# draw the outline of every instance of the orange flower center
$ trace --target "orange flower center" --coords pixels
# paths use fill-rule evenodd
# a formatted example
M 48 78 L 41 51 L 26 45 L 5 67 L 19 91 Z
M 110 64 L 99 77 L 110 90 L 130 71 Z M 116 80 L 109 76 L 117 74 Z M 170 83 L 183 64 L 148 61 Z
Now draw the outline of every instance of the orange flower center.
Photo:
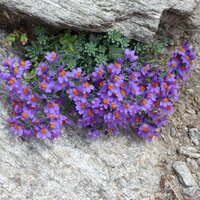
M 74 89 L 73 92 L 74 95 L 78 95 L 79 93 L 77 89 Z
M 140 118 L 138 117 L 137 117 L 134 119 L 136 123 L 139 123 L 140 122 Z
M 20 64 L 23 68 L 25 66 L 25 62 L 24 61 L 20 61 Z
M 36 100 L 37 102 L 37 98 L 34 94 L 31 98 L 31 100 L 35 102 Z
M 112 103 L 111 107 L 114 109 L 117 107 L 116 103 Z
M 49 118 L 52 119 L 54 118 L 54 115 L 52 114 L 48 114 Z
M 119 78 L 116 74 L 114 77 L 114 81 L 118 81 L 119 79 Z
M 16 73 L 20 70 L 18 68 L 14 68 L 14 72 Z
M 61 77 L 62 76 L 63 76 L 67 73 L 63 70 L 59 73 Z
M 153 101 L 154 105 L 159 105 L 159 101 L 154 101 L 154 103 Z
M 27 113 L 23 112 L 22 115 L 23 118 L 26 119 L 27 119 L 28 116 Z
M 115 118 L 119 118 L 119 112 L 115 112 L 114 114 Z
M 44 128 L 42 128 L 41 131 L 42 134 L 44 134 L 48 131 Z
M 102 81 L 99 83 L 99 84 L 101 88 L 104 84 L 104 81 Z
M 111 82 L 108 86 L 108 89 L 111 90 L 112 90 L 114 86 L 113 85 Z
M 153 82 L 152 85 L 154 88 L 158 86 L 158 83 L 157 82 Z
M 137 77 L 136 76 L 132 75 L 131 78 L 131 80 L 133 80 Z
M 55 126 L 54 122 L 53 124 L 52 122 L 50 125 L 50 128 L 54 128 Z
M 180 48 L 181 52 L 185 52 L 185 48 L 181 48 L 181 50 Z
M 142 105 L 145 105 L 147 103 L 147 99 L 145 99 L 142 101 Z
M 143 127 L 143 131 L 147 133 L 148 132 L 148 128 L 149 127 L 145 126 Z
M 81 72 L 77 72 L 75 75 L 76 77 L 80 77 L 81 76 Z
M 103 104 L 109 104 L 109 100 L 107 99 L 103 99 Z
M 81 103 L 81 108 L 84 109 L 86 108 L 84 107 L 86 107 L 84 103 Z
M 166 83 L 163 84 L 163 85 L 166 90 L 170 89 L 169 88 L 168 84 Z
M 170 73 L 166 76 L 168 76 L 170 78 L 174 75 Z
M 163 100 L 164 102 L 168 102 L 168 98 L 164 98 Z
M 42 75 L 42 80 L 46 80 L 46 75 Z
M 147 70 L 147 66 L 145 66 L 142 68 L 146 71 Z
M 28 90 L 26 87 L 22 89 L 24 94 L 25 94 L 29 91 Z
M 52 102 L 50 103 L 48 103 L 48 107 L 54 107 L 54 103 Z
M 98 71 L 98 74 L 101 75 L 103 74 L 103 70 L 102 69 Z
M 41 83 L 41 88 L 44 89 L 46 88 L 46 83 Z
M 55 60 L 57 56 L 56 55 L 52 55 L 51 58 L 53 60 Z
M 167 110 L 171 110 L 171 106 L 167 106 Z
M 126 94 L 124 90 L 121 90 L 120 92 L 122 96 L 126 96 L 124 95 Z
M 129 108 L 129 104 L 127 103 L 126 103 L 122 106 L 125 108 Z
M 181 68 L 182 71 L 186 71 L 187 69 L 187 67 L 183 66 Z
M 43 64 L 41 67 L 42 72 L 43 71 L 45 70 L 45 66 Z
M 10 78 L 9 81 L 10 84 L 14 84 L 15 83 L 15 79 L 14 78 Z
M 177 66 L 176 63 L 172 63 L 172 67 L 176 67 Z
M 15 128 L 19 130 L 21 127 L 20 125 L 16 124 L 15 123 Z
M 88 81 L 87 83 L 86 81 L 83 85 L 85 86 L 83 87 L 88 87 L 89 85 Z
M 91 115 L 89 116 L 93 115 L 93 111 L 92 110 L 88 110 L 88 115 Z
M 153 139 L 154 136 L 151 134 L 150 133 L 149 138 Z
M 190 60 L 190 63 L 191 65 L 195 63 L 193 59 L 191 62 Z
M 115 66 L 117 68 L 121 67 L 120 66 L 120 64 L 119 63 L 115 63 L 114 67 Z
M 145 90 L 145 87 L 144 86 L 140 86 L 140 90 L 143 91 Z
M 22 106 L 23 108 L 24 104 L 23 102 L 19 102 L 18 104 L 21 108 Z

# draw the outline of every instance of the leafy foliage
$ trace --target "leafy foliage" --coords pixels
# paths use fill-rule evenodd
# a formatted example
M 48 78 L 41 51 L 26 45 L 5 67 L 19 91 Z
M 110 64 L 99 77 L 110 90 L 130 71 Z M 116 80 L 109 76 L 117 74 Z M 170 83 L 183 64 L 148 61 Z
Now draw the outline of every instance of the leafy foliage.
M 7 36 L 3 41 L 4 46 L 12 46 L 14 42 L 18 42 L 22 45 L 26 45 L 28 41 L 28 39 L 27 34 L 20 31 L 15 31 L 11 33 L 7 35 Z
M 159 57 L 165 47 L 168 46 L 169 41 L 167 39 L 159 40 L 151 44 L 146 44 L 129 39 L 117 31 L 113 31 L 106 34 L 100 33 L 78 33 L 70 31 L 65 31 L 55 35 L 48 32 L 45 28 L 37 26 L 33 30 L 29 40 L 29 44 L 24 47 L 25 57 L 32 62 L 34 67 L 37 67 L 39 62 L 44 61 L 44 53 L 54 51 L 60 55 L 61 55 L 61 62 L 65 63 L 65 67 L 68 71 L 74 68 L 80 67 L 88 73 L 92 72 L 94 67 L 102 63 L 104 64 L 111 62 L 124 55 L 124 50 L 127 48 L 131 49 L 136 50 L 139 57 L 138 66 L 141 66 L 141 63 L 150 62 L 157 62 L 160 60 Z M 17 33 L 16 31 L 7 36 L 6 41 L 10 46 L 14 42 L 19 42 L 22 44 L 26 44 L 28 40 L 27 35 L 18 31 Z

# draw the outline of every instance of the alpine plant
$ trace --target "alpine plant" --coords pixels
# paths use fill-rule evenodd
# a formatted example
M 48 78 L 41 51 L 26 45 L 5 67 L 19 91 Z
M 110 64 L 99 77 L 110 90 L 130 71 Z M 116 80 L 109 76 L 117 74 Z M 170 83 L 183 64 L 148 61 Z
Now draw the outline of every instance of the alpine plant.
M 21 60 L 17 57 L 7 59 L 1 63 L 7 70 L 0 72 L 0 79 L 5 81 L 8 87 L 10 100 L 12 103 L 12 113 L 8 120 L 12 133 L 19 136 L 39 138 L 52 140 L 62 135 L 60 129 L 63 124 L 67 125 L 73 123 L 82 128 L 88 128 L 88 138 L 97 138 L 105 131 L 113 135 L 119 135 L 119 128 L 131 127 L 134 133 L 148 141 L 160 135 L 159 131 L 163 126 L 167 124 L 167 116 L 174 112 L 174 102 L 179 99 L 179 80 L 187 81 L 189 72 L 195 67 L 195 52 L 186 41 L 181 48 L 174 51 L 169 60 L 165 69 L 152 66 L 147 62 L 140 66 L 137 62 L 138 58 L 135 51 L 126 49 L 124 53 L 124 57 L 118 58 L 115 63 L 102 64 L 95 68 L 91 74 L 86 74 L 80 67 L 71 71 L 66 71 L 64 64 L 59 62 L 60 56 L 53 52 L 47 52 L 45 56 L 45 62 L 41 62 L 35 70 L 35 74 L 31 80 L 29 76 L 31 69 L 31 62 Z M 77 120 L 72 120 L 72 115 L 75 115 Z

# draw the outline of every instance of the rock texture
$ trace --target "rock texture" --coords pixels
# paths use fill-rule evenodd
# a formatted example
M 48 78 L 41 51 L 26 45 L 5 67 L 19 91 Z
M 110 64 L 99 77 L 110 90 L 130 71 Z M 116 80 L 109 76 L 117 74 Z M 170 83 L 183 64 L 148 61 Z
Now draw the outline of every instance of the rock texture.
M 0 141 L 1 145 L 0 152 L 0 200 L 23 200 L 27 199 L 34 200 L 76 200 L 80 199 L 85 200 L 105 200 L 111 200 L 132 199 L 143 200 L 150 196 L 153 200 L 153 195 L 158 191 L 160 176 L 160 172 L 157 166 L 159 159 L 159 152 L 162 148 L 158 141 L 146 144 L 137 140 L 136 138 L 129 139 L 124 136 L 113 138 L 98 139 L 97 141 L 89 141 L 81 137 L 82 131 L 77 129 L 65 130 L 64 136 L 52 143 L 47 141 L 44 142 L 35 140 L 27 141 L 14 137 L 6 130 L 4 120 L 0 119 Z M 1 104 L 1 114 L 6 118 L 6 113 L 2 112 L 3 106 Z
M 200 145 L 200 133 L 197 129 L 193 128 L 189 130 L 189 135 L 193 143 L 198 146 Z
M 23 0 L 0 0 L 0 6 L 7 8 L 13 13 L 17 13 L 21 15 L 34 17 L 52 25 L 63 28 L 69 27 L 74 29 L 98 32 L 102 32 L 109 31 L 113 29 L 118 29 L 126 35 L 136 38 L 136 39 L 148 42 L 152 40 L 158 29 L 163 13 L 169 11 L 176 14 L 177 18 L 184 18 L 184 23 L 194 28 L 200 27 L 200 14 L 199 0 L 152 0 L 151 2 L 148 0 L 109 0 L 111 1 L 103 0 L 45 0 L 41 1 Z M 11 18 L 5 11 L 5 15 L 7 18 Z
M 183 190 L 184 193 L 189 196 L 193 196 L 195 193 L 198 187 L 197 182 L 196 184 L 195 180 L 190 172 L 190 171 L 185 162 L 181 161 L 175 161 L 173 164 L 173 168 L 175 172 L 178 176 L 179 180 L 184 187 Z

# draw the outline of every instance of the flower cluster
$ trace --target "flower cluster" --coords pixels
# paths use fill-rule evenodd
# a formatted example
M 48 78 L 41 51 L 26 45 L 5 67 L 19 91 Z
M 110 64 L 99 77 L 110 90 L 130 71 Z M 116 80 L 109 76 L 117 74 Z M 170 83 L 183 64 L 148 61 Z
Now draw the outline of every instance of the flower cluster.
M 69 104 L 74 105 L 74 110 L 78 117 L 77 125 L 89 129 L 88 138 L 95 138 L 101 135 L 102 130 L 106 131 L 114 135 L 118 135 L 120 127 L 125 128 L 130 125 L 136 134 L 148 141 L 159 135 L 159 129 L 167 123 L 167 116 L 174 112 L 174 100 L 179 100 L 179 85 L 178 80 L 187 81 L 189 71 L 194 68 L 195 53 L 187 42 L 179 49 L 175 50 L 168 63 L 168 67 L 164 69 L 153 66 L 147 63 L 140 65 L 137 61 L 138 58 L 133 50 L 126 49 L 123 58 L 118 58 L 116 62 L 105 65 L 102 64 L 95 68 L 92 74 L 86 74 L 80 67 L 71 71 L 66 71 L 65 66 L 59 62 L 60 56 L 53 52 L 48 52 L 45 57 L 46 61 L 39 64 L 36 70 L 36 79 L 27 85 L 27 72 L 31 66 L 30 61 L 21 61 L 17 58 L 9 58 L 1 63 L 3 66 L 8 68 L 10 72 L 0 72 L 0 79 L 5 80 L 9 88 L 10 96 L 13 106 L 13 111 L 12 116 L 8 119 L 12 132 L 18 135 L 23 136 L 54 139 L 61 135 L 60 128 L 63 124 L 69 124 L 72 122 L 64 111 Z M 33 88 L 38 88 L 35 93 Z

